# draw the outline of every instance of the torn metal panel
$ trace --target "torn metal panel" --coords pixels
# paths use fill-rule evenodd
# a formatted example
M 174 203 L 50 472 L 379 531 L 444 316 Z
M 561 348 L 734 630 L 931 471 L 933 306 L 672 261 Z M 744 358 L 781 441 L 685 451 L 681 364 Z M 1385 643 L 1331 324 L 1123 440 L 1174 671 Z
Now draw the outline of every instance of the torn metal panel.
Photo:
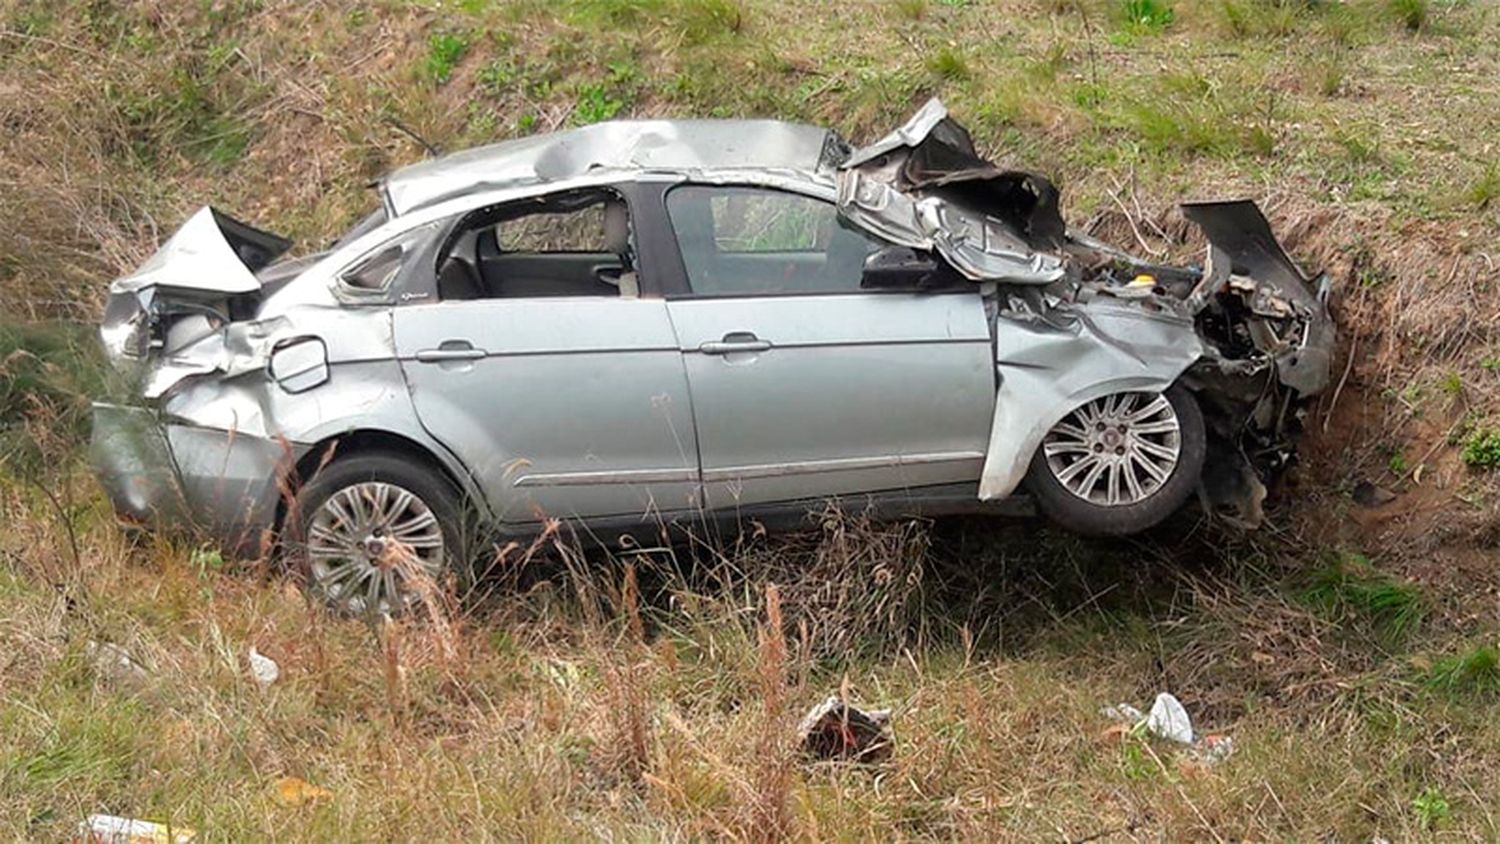
M 1240 200 L 1223 202 L 1186 202 L 1181 205 L 1186 218 L 1200 226 L 1210 244 L 1210 269 L 1200 290 L 1194 292 L 1193 303 L 1202 308 L 1208 296 L 1230 290 L 1239 293 L 1252 313 L 1267 320 L 1287 323 L 1279 327 L 1261 321 L 1256 328 L 1256 345 L 1275 360 L 1280 382 L 1307 396 L 1319 393 L 1328 386 L 1336 331 L 1327 308 L 1331 280 L 1324 276 L 1310 280 L 1293 262 L 1274 235 L 1267 220 L 1253 201 Z
M 252 312 L 262 284 L 255 274 L 289 249 L 292 242 L 242 223 L 207 206 L 197 212 L 136 271 L 112 282 L 100 334 L 108 357 L 122 368 L 148 357 L 155 351 L 168 351 L 205 337 L 233 318 L 235 310 Z M 180 321 L 177 335 L 156 331 L 161 316 L 168 312 L 193 318 Z M 206 371 L 200 361 L 185 361 L 179 366 L 183 375 Z
M 250 226 L 206 205 L 196 212 L 136 271 L 116 281 L 111 287 L 111 294 L 134 292 L 151 287 L 212 292 L 223 294 L 241 294 L 259 290 L 260 284 L 253 273 L 268 265 L 292 246 L 291 241 Z
M 1061 257 L 1031 250 L 1009 225 L 997 218 L 974 212 L 936 196 L 916 197 L 855 169 L 840 173 L 838 201 L 842 213 L 855 224 L 897 244 L 940 254 L 959 272 L 972 280 L 1017 284 L 1051 284 L 1067 275 Z
M 90 455 L 102 487 L 120 515 L 133 522 L 201 529 L 221 538 L 228 547 L 250 551 L 259 540 L 260 531 L 273 524 L 278 500 L 278 483 L 306 450 L 287 442 L 240 432 L 167 422 L 151 409 L 95 404 Z
M 908 123 L 874 144 L 855 151 L 840 167 L 841 178 L 856 173 L 869 180 L 885 183 L 894 189 L 918 197 L 933 197 L 966 209 L 969 214 L 1000 219 L 1029 249 L 1041 250 L 1063 246 L 1067 229 L 1058 207 L 1059 192 L 1049 179 L 1034 173 L 1002 170 L 979 155 L 967 130 L 950 117 L 940 99 L 929 100 Z

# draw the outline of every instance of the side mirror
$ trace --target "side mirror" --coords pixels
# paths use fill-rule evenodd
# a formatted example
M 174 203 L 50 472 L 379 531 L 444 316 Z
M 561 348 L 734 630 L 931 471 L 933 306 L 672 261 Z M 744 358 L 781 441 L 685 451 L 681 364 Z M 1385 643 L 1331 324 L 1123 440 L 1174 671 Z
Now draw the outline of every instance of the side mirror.
M 936 262 L 928 256 L 908 247 L 890 246 L 875 251 L 865 258 L 860 287 L 868 289 L 897 289 L 914 290 L 919 289 L 939 270 Z
M 330 380 L 326 344 L 318 337 L 302 337 L 283 342 L 273 352 L 270 359 L 269 370 L 272 379 L 288 393 L 299 393 L 312 389 Z

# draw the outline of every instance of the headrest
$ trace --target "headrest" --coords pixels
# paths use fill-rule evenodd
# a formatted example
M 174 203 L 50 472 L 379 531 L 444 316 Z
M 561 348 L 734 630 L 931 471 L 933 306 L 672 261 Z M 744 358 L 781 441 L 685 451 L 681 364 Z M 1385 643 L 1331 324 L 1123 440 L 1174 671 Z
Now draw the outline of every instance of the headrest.
M 624 202 L 616 200 L 605 203 L 603 220 L 606 251 L 628 259 L 631 255 L 630 240 L 630 229 L 628 209 Z

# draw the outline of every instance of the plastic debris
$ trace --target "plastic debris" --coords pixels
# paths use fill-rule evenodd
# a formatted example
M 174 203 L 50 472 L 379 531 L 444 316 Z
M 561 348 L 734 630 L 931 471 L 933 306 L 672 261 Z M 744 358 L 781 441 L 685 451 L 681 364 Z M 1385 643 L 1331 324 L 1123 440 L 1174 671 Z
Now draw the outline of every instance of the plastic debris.
M 805 753 L 814 758 L 822 760 L 849 760 L 867 762 L 881 761 L 890 757 L 894 741 L 890 729 L 891 713 L 890 709 L 865 711 L 846 703 L 837 695 L 833 695 L 811 709 L 802 720 L 798 728 L 799 743 Z
M 1146 718 L 1145 729 L 1155 735 L 1184 744 L 1192 744 L 1194 737 L 1191 721 L 1184 707 L 1174 696 L 1168 693 L 1160 693 L 1155 700 Z
M 1143 733 L 1166 739 L 1186 746 L 1183 761 L 1201 767 L 1210 767 L 1229 757 L 1233 751 L 1232 739 L 1228 736 L 1214 734 L 1195 736 L 1190 717 L 1179 700 L 1169 693 L 1159 693 L 1149 712 L 1144 714 L 1133 706 L 1124 703 L 1102 707 L 1099 713 L 1104 717 L 1119 723 L 1123 730 L 1112 728 L 1105 733 L 1105 739 L 1121 738 L 1128 733 Z
M 1134 725 L 1146 720 L 1146 715 L 1132 705 L 1123 703 L 1112 706 L 1106 706 L 1101 709 L 1100 714 L 1108 719 Z
M 275 784 L 275 795 L 278 802 L 287 806 L 299 806 L 332 798 L 332 792 L 327 789 L 297 777 L 288 777 L 279 778 Z
M 135 661 L 128 651 L 119 646 L 105 642 L 88 641 L 85 651 L 86 656 L 96 674 L 109 681 L 129 683 L 139 683 L 147 679 L 148 673 L 145 668 Z
M 1222 761 L 1230 756 L 1233 751 L 1232 737 L 1220 735 L 1208 735 L 1199 738 L 1189 752 L 1189 757 L 1204 765 L 1212 765 Z
M 252 645 L 248 652 L 248 661 L 251 675 L 259 687 L 264 690 L 277 681 L 280 675 L 279 665 L 272 659 L 262 654 Z
M 90 816 L 80 824 L 77 841 L 83 844 L 185 844 L 194 840 L 197 833 L 190 829 L 149 821 L 97 814 Z

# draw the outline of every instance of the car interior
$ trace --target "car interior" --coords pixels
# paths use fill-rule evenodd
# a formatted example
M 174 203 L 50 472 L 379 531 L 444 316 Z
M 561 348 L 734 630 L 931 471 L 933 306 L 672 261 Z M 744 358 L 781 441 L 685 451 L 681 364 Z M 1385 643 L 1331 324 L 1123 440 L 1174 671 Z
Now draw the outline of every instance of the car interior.
M 852 292 L 860 289 L 864 259 L 881 244 L 844 224 L 831 203 L 782 191 L 749 187 L 683 186 L 668 194 L 668 209 L 694 295 L 727 296 Z
M 628 208 L 623 198 L 607 189 L 569 192 L 477 210 L 459 224 L 438 264 L 437 288 L 440 300 L 594 296 L 633 297 L 639 294 Z

